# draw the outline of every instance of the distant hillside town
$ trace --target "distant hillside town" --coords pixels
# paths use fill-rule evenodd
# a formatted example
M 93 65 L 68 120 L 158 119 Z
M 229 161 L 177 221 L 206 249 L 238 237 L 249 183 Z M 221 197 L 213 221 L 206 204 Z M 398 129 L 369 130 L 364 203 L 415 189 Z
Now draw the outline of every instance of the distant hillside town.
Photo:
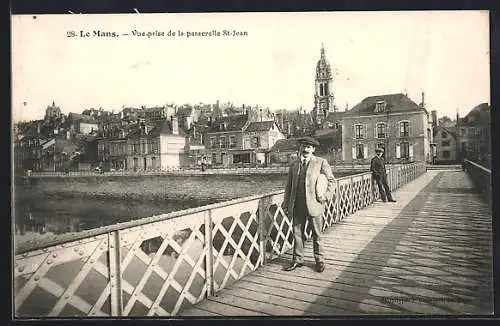
M 377 146 L 384 148 L 384 159 L 390 163 L 424 161 L 434 164 L 458 163 L 466 157 L 489 166 L 491 160 L 490 107 L 488 103 L 477 104 L 464 118 L 437 117 L 437 110 L 428 110 L 423 92 L 418 104 L 403 93 L 376 95 L 369 95 L 351 108 L 347 106 L 341 111 L 335 104 L 332 69 L 322 46 L 315 72 L 313 107 L 308 109 L 291 108 L 274 111 L 258 105 L 245 105 L 237 106 L 232 103 L 167 104 L 153 107 L 124 107 L 117 113 L 101 108 L 88 108 L 79 113 L 64 114 L 54 101 L 46 107 L 44 119 L 16 123 L 13 130 L 14 168 L 17 173 L 44 171 L 61 172 L 98 169 L 102 171 L 150 171 L 199 167 L 203 162 L 210 167 L 261 167 L 288 164 L 297 154 L 297 138 L 307 135 L 315 137 L 321 142 L 316 153 L 334 163 L 355 164 L 368 164 Z

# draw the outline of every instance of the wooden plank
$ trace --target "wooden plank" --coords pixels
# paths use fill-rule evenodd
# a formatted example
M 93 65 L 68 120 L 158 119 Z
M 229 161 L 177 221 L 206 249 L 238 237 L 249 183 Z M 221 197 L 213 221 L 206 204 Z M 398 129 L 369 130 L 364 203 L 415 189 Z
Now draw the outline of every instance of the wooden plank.
M 305 300 L 303 298 L 291 297 L 287 296 L 295 292 L 294 291 L 277 288 L 272 288 L 249 282 L 243 281 L 236 284 L 237 285 L 226 292 L 229 294 L 233 294 L 239 296 L 247 296 L 264 303 L 273 304 L 277 304 L 281 307 L 285 307 L 287 309 L 291 309 L 302 312 L 299 315 L 308 315 L 341 314 L 345 315 L 350 313 L 331 305 L 329 306 L 317 302 Z M 317 299 L 317 296 L 309 295 L 309 299 L 313 297 L 315 298 L 311 300 Z M 276 310 L 276 315 L 281 315 L 284 313 L 278 313 Z M 302 293 L 303 297 L 308 294 Z M 290 314 L 285 312 L 285 316 Z
M 211 300 L 216 301 L 227 304 L 233 306 L 245 309 L 251 307 L 252 310 L 259 312 L 259 315 L 302 315 L 303 311 L 282 306 L 276 303 L 261 302 L 252 298 L 245 298 L 249 294 L 246 290 L 242 296 L 237 296 L 234 290 L 228 288 L 223 291 L 216 297 L 209 298 Z
M 260 312 L 232 305 L 220 300 L 218 297 L 211 297 L 201 302 L 192 308 L 204 310 L 218 315 L 225 316 L 260 316 L 267 315 Z M 189 309 L 183 312 L 184 313 L 189 313 Z
M 216 313 L 201 309 L 200 309 L 196 307 L 192 307 L 180 313 L 180 316 L 187 316 L 185 317 L 192 316 L 199 316 L 208 317 L 217 316 L 221 316 L 221 315 Z
M 285 295 L 291 298 L 297 298 L 308 302 L 321 304 L 327 306 L 333 306 L 333 308 L 338 310 L 341 314 L 358 311 L 357 306 L 359 302 L 359 297 L 364 298 L 370 287 L 358 287 L 355 285 L 351 285 L 332 283 L 330 287 L 321 287 L 319 284 L 311 285 L 300 283 L 300 278 L 292 283 L 288 280 L 274 278 L 266 276 L 257 276 L 246 279 L 244 283 L 253 283 L 262 287 L 261 291 L 268 293 L 275 293 L 279 295 Z M 330 308 L 329 312 L 337 314 L 336 310 Z M 243 287 L 246 285 L 237 285 Z M 289 286 L 293 283 L 293 287 Z M 313 299 L 315 301 L 309 301 Z

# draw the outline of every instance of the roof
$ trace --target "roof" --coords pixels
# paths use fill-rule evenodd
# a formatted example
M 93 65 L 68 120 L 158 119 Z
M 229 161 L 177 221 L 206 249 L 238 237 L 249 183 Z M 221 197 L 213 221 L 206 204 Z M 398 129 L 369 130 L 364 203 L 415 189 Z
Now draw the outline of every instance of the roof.
M 322 128 L 320 129 L 316 129 L 315 132 L 314 137 L 319 139 L 319 138 L 323 139 L 324 138 L 328 138 L 341 137 L 342 131 L 342 129 L 341 128 L 337 129 L 329 128 Z
M 437 137 L 435 136 L 439 134 L 438 133 L 442 131 L 446 131 L 449 134 L 454 138 L 457 139 L 458 135 L 456 128 L 449 128 L 442 126 L 437 125 L 433 130 L 433 137 Z
M 146 137 L 158 137 L 162 134 L 168 134 L 172 135 L 172 130 L 171 123 L 170 119 L 163 119 L 152 122 L 154 123 L 147 124 L 149 131 Z M 127 138 L 136 137 L 142 135 L 140 130 L 139 125 L 135 125 L 131 132 L 127 136 Z M 186 137 L 186 133 L 179 127 L 179 136 Z
M 335 112 L 330 112 L 327 114 L 326 121 L 333 122 L 339 122 L 339 120 L 341 120 L 346 113 L 345 111 L 339 111 Z
M 286 139 L 282 139 L 278 140 L 277 141 L 272 147 L 269 151 L 276 151 L 274 152 L 280 151 L 284 152 L 285 151 L 297 151 L 299 148 L 299 141 L 298 143 L 299 138 L 290 138 Z
M 275 123 L 274 121 L 263 121 L 261 122 L 251 122 L 245 130 L 245 131 L 249 132 L 264 131 L 269 131 Z
M 477 125 L 481 125 L 487 123 L 489 124 L 491 120 L 490 114 L 491 108 L 488 103 L 481 103 L 475 107 L 463 118 L 459 119 L 460 125 L 470 126 Z
M 189 116 L 191 115 L 193 111 L 193 107 L 189 106 L 183 106 L 178 108 L 177 109 L 177 115 L 182 117 Z
M 232 116 L 222 117 L 212 123 L 212 125 L 208 128 L 207 132 L 236 131 L 242 131 L 243 128 L 248 121 L 248 117 L 245 113 L 244 115 L 236 115 Z
M 408 97 L 400 92 L 396 94 L 391 94 L 371 96 L 364 99 L 347 112 L 344 112 L 344 116 L 347 115 L 372 114 L 376 114 L 375 109 L 377 102 L 382 101 L 386 101 L 386 111 L 379 113 L 382 114 L 389 112 L 405 112 L 425 110 L 425 109 L 417 104 Z
M 90 116 L 82 114 L 74 113 L 70 113 L 69 116 L 70 119 L 74 121 L 79 121 L 87 123 L 92 123 L 97 124 L 97 121 L 93 118 Z

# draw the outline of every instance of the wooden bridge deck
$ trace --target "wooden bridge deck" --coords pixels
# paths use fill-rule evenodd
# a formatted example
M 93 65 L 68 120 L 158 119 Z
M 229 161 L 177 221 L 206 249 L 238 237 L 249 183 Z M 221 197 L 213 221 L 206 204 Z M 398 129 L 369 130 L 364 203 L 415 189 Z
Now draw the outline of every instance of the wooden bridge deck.
M 257 316 L 276 315 L 299 316 L 328 315 L 431 314 L 438 315 L 461 314 L 493 314 L 492 238 L 491 213 L 487 204 L 474 192 L 472 182 L 463 171 L 429 171 L 393 193 L 398 203 L 376 203 L 347 217 L 324 233 L 326 269 L 323 273 L 315 273 L 311 241 L 306 246 L 306 266 L 288 273 L 281 269 L 290 262 L 291 254 L 273 261 L 212 297 L 181 313 L 181 316 Z

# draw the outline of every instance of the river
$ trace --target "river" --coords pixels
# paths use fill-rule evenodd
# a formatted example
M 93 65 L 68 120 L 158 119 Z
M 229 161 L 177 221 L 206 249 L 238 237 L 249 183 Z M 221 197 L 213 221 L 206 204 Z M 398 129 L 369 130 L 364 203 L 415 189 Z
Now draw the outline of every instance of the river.
M 62 179 L 56 178 L 39 179 L 28 185 L 20 183 L 15 185 L 14 205 L 15 243 L 19 244 L 49 236 L 92 229 L 113 224 L 200 206 L 241 197 L 264 193 L 283 189 L 287 175 L 280 174 L 272 175 L 251 175 L 239 176 L 235 175 L 185 176 L 151 176 L 129 177 L 117 176 L 109 177 L 69 178 Z M 347 173 L 336 173 L 336 177 L 343 177 Z

